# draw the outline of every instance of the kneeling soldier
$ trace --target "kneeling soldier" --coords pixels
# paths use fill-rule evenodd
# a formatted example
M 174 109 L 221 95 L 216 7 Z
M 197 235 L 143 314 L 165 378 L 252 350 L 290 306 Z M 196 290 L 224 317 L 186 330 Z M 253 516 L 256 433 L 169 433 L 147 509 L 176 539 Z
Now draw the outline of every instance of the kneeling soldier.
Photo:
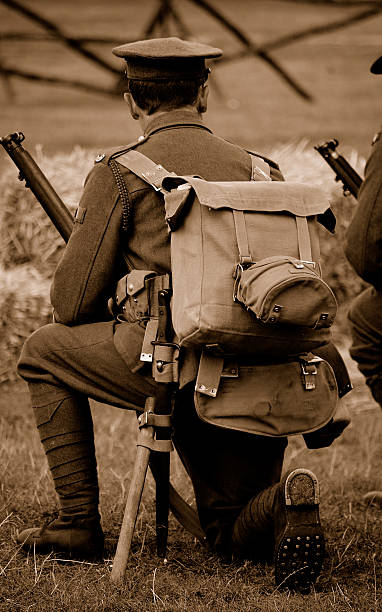
M 25 548 L 34 547 L 36 552 L 57 551 L 82 558 L 102 555 L 104 539 L 100 521 L 98 483 L 92 420 L 88 397 L 123 409 L 143 410 L 146 397 L 155 395 L 157 385 L 139 361 L 146 320 L 138 315 L 129 321 L 109 315 L 108 302 L 126 269 L 149 270 L 162 274 L 170 274 L 170 240 L 166 225 L 162 196 L 118 163 L 118 151 L 99 156 L 87 179 L 70 240 L 55 273 L 51 294 L 55 322 L 38 330 L 26 341 L 18 365 L 18 372 L 28 383 L 37 425 L 59 499 L 59 517 L 43 527 L 24 530 L 17 539 Z M 271 438 L 218 428 L 201 421 L 195 412 L 193 393 L 196 371 L 193 358 L 183 363 L 179 396 L 173 419 L 175 445 L 193 483 L 200 522 L 209 544 L 214 551 L 226 557 L 233 554 L 254 559 L 267 559 L 274 554 L 277 583 L 303 590 L 309 587 L 319 575 L 324 557 L 324 537 L 318 514 L 319 496 L 317 479 L 309 470 L 297 469 L 281 477 L 286 438 Z M 126 61 L 126 91 L 124 97 L 133 118 L 139 121 L 144 136 L 122 150 L 134 149 L 179 175 L 198 175 L 210 181 L 248 181 L 251 176 L 251 157 L 245 150 L 214 135 L 201 119 L 207 107 L 207 70 L 205 61 L 222 55 L 219 49 L 174 38 L 135 42 L 115 48 L 113 53 Z M 272 180 L 283 180 L 277 165 L 269 159 Z

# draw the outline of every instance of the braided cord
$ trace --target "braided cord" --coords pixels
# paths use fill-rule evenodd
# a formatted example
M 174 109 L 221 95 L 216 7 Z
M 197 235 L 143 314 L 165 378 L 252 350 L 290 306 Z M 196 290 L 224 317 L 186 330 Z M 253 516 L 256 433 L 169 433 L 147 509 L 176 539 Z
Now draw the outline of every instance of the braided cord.
M 118 165 L 114 159 L 110 159 L 109 164 L 115 178 L 119 192 L 122 204 L 122 231 L 128 232 L 130 225 L 132 210 L 131 204 L 128 191 L 124 180 L 121 173 L 120 169 Z

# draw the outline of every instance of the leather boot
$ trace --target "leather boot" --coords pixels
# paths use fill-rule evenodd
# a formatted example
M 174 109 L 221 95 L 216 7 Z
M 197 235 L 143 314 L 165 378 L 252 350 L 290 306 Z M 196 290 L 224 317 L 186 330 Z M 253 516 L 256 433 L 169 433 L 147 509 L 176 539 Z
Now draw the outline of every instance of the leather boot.
M 51 521 L 47 524 L 40 528 L 31 528 L 23 530 L 17 537 L 18 543 L 22 545 L 23 549 L 38 553 L 48 553 L 52 551 L 64 553 L 71 557 L 87 559 L 90 558 L 98 558 L 102 556 L 104 545 L 104 537 L 100 522 L 100 515 L 90 516 L 84 516 L 78 515 L 71 516 L 60 513 L 57 519 Z
M 99 500 L 99 493 L 92 418 L 89 403 L 86 397 L 79 395 L 67 397 L 42 406 L 35 406 L 34 410 L 38 429 L 51 472 L 60 507 L 58 518 L 41 527 L 35 527 L 24 530 L 19 534 L 17 540 L 25 550 L 33 549 L 37 552 L 48 552 L 53 550 L 72 556 L 87 558 L 99 556 L 102 552 L 104 540 L 98 508 Z
M 297 469 L 287 473 L 281 482 L 275 510 L 275 580 L 277 586 L 286 587 L 304 593 L 308 593 L 320 574 L 325 554 L 325 539 L 319 516 L 319 486 L 316 476 L 308 470 L 302 469 Z
M 325 540 L 319 517 L 318 507 L 319 501 L 319 491 L 317 479 L 311 471 L 300 468 L 286 473 L 280 483 L 268 488 L 252 499 L 239 516 L 234 526 L 232 538 L 234 549 L 249 557 L 248 550 L 253 547 L 251 557 L 260 559 L 265 553 L 259 554 L 261 547 L 265 545 L 269 549 L 270 543 L 274 541 L 275 582 L 278 587 L 284 587 L 307 594 L 320 573 L 325 553 Z

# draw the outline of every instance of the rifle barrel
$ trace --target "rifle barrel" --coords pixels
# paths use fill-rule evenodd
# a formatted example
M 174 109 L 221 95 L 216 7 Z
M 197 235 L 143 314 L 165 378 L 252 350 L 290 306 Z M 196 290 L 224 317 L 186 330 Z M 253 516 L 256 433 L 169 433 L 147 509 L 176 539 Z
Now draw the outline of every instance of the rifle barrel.
M 16 165 L 20 172 L 19 180 L 24 180 L 43 208 L 64 240 L 67 242 L 73 229 L 73 216 L 63 202 L 39 167 L 28 152 L 21 144 L 25 137 L 21 132 L 16 132 L 0 138 L 0 143 Z
M 325 160 L 335 173 L 336 175 L 336 180 L 341 180 L 343 184 L 344 192 L 350 192 L 357 200 L 359 190 L 363 182 L 362 178 L 359 175 L 343 156 L 337 153 L 336 149 L 339 144 L 337 138 L 322 144 L 314 147 Z

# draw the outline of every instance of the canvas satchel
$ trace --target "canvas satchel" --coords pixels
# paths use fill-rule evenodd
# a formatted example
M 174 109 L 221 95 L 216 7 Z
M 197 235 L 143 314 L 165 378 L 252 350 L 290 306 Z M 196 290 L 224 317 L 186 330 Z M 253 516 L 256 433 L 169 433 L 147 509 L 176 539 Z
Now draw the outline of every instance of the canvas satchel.
M 332 232 L 336 223 L 328 202 L 319 189 L 300 183 L 276 182 L 264 180 L 225 182 L 210 182 L 198 177 L 181 177 L 169 172 L 133 149 L 116 159 L 164 195 L 166 218 L 171 233 L 172 301 L 172 321 L 178 343 L 185 347 L 213 347 L 222 354 L 254 355 L 259 358 L 280 360 L 289 356 L 309 352 L 328 342 L 336 308 L 335 298 L 327 285 L 323 284 L 319 262 L 319 222 Z M 283 284 L 272 279 L 276 269 L 278 275 L 293 280 L 285 293 L 288 299 L 282 301 L 272 287 Z M 278 259 L 279 265 L 266 267 L 264 261 L 273 262 Z M 304 279 L 298 283 L 296 272 L 304 272 Z M 310 284 L 310 290 L 304 292 L 305 286 Z M 257 303 L 263 304 L 257 311 Z
M 216 394 L 210 394 L 198 391 L 198 383 L 194 396 L 197 413 L 202 420 L 216 426 L 264 436 L 281 437 L 316 431 L 328 423 L 335 413 L 338 400 L 338 391 L 335 376 L 329 363 L 311 354 L 302 356 L 298 359 L 283 363 L 253 364 L 234 366 L 230 363 L 222 370 Z M 209 355 L 203 355 L 199 369 L 208 368 Z M 205 358 L 208 363 L 202 363 Z M 202 374 L 200 380 L 206 377 Z

